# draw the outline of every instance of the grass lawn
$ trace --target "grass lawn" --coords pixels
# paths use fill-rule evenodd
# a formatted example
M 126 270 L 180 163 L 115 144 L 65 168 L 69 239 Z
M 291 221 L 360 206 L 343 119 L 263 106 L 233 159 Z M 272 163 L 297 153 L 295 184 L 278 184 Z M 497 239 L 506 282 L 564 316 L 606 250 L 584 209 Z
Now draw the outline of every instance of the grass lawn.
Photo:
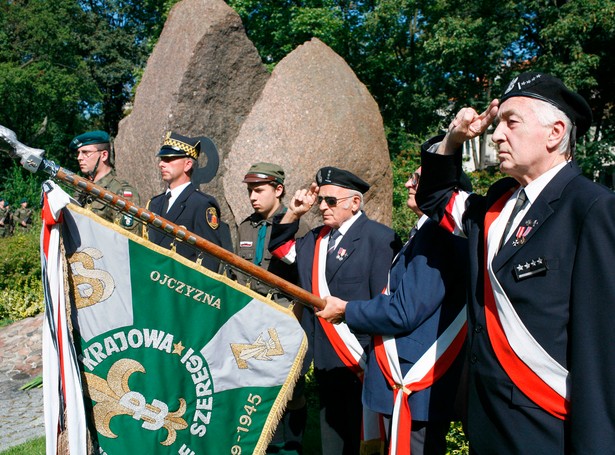
M 27 442 L 21 445 L 10 448 L 1 452 L 0 451 L 0 455 L 45 455 L 45 437 L 41 437 Z

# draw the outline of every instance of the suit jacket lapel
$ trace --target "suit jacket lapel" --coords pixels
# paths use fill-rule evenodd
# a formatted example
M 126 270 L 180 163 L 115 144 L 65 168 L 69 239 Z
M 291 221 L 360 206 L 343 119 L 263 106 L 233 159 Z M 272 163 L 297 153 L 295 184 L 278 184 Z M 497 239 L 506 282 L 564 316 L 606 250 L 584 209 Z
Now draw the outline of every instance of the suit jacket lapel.
M 161 214 L 162 208 L 164 201 L 164 193 L 162 196 L 155 199 L 152 199 L 152 202 L 150 202 L 150 206 L 147 208 L 151 211 L 162 216 L 165 216 Z
M 337 273 L 341 266 L 345 263 L 355 250 L 358 241 L 360 240 L 362 228 L 367 220 L 366 214 L 362 214 L 353 224 L 345 235 L 343 236 L 336 249 L 327 259 L 326 272 L 327 281 L 330 282 Z
M 554 212 L 551 206 L 555 201 L 559 200 L 564 189 L 569 182 L 581 172 L 576 163 L 570 163 L 561 170 L 555 176 L 547 185 L 532 204 L 522 221 L 520 226 L 531 227 L 531 230 L 525 235 L 523 244 L 518 244 L 515 246 L 511 240 L 505 244 L 495 257 L 492 264 L 494 270 L 497 271 L 501 268 L 517 253 L 530 243 L 531 239 L 551 215 Z M 519 226 L 514 226 L 511 239 L 514 239 Z

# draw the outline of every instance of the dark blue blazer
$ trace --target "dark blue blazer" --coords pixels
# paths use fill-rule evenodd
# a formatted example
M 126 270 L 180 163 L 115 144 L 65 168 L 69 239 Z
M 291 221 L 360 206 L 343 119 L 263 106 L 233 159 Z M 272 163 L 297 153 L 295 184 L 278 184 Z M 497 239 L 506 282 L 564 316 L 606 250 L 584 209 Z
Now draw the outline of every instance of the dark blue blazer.
M 567 421 L 559 420 L 538 407 L 514 385 L 501 367 L 493 351 L 486 331 L 483 293 L 484 261 L 483 238 L 485 213 L 501 196 L 518 184 L 509 177 L 493 184 L 486 196 L 470 195 L 464 220 L 464 231 L 469 239 L 473 299 L 469 315 L 469 394 L 468 433 L 470 445 L 475 453 L 517 454 L 522 453 L 613 453 L 615 446 L 615 343 L 615 280 L 613 276 L 615 261 L 615 193 L 584 178 L 576 163 L 569 163 L 550 181 L 530 208 L 521 224 L 534 224 L 524 244 L 514 246 L 511 238 L 502 248 L 493 261 L 496 276 L 525 326 L 546 352 L 568 370 L 570 375 L 570 415 Z M 424 212 L 439 220 L 456 184 L 461 167 L 460 153 L 448 157 L 427 153 L 424 145 L 422 157 L 422 176 L 417 198 Z M 515 269 L 539 258 L 547 263 L 546 269 L 519 277 Z
M 370 333 L 395 336 L 402 374 L 406 373 L 445 330 L 464 307 L 466 301 L 467 267 L 463 265 L 467 262 L 467 241 L 447 232 L 431 220 L 427 220 L 404 247 L 391 267 L 390 276 L 390 295 L 380 295 L 370 300 L 350 301 L 346 308 L 346 322 L 353 330 Z M 459 355 L 449 370 L 433 387 L 411 394 L 409 400 L 413 420 L 428 421 L 451 421 L 454 416 L 453 407 L 458 387 L 463 355 Z M 393 393 L 378 365 L 375 356 L 371 350 L 363 388 L 363 404 L 371 409 L 388 415 L 393 411 Z
M 388 269 L 395 255 L 401 246 L 401 242 L 393 230 L 384 225 L 369 219 L 363 213 L 354 223 L 340 241 L 336 252 L 343 248 L 347 251 L 342 260 L 327 261 L 326 277 L 331 295 L 347 300 L 356 299 L 370 299 L 382 292 L 387 282 Z M 307 336 L 309 349 L 307 359 L 313 354 L 314 366 L 318 369 L 328 370 L 345 366 L 338 357 L 311 309 L 305 308 L 303 312 L 302 323 Z M 301 287 L 312 292 L 312 267 L 317 237 L 323 226 L 311 230 L 303 237 L 296 239 L 296 259 Z M 287 241 L 293 239 L 299 223 L 279 224 L 273 223 L 269 248 L 272 251 Z M 356 333 L 358 339 L 364 347 L 369 347 L 370 335 Z
M 219 205 L 214 197 L 202 192 L 191 183 L 182 191 L 167 214 L 161 214 L 165 198 L 165 193 L 153 197 L 148 204 L 149 210 L 180 226 L 184 226 L 188 230 L 219 246 L 229 249 L 230 237 L 230 232 L 227 225 L 221 221 Z M 170 248 L 174 238 L 159 230 L 149 227 L 148 236 L 150 241 L 165 248 Z M 191 245 L 176 240 L 176 249 L 177 253 L 193 261 L 199 256 L 200 251 Z M 220 262 L 215 258 L 207 254 L 203 253 L 202 265 L 213 271 L 218 272 Z

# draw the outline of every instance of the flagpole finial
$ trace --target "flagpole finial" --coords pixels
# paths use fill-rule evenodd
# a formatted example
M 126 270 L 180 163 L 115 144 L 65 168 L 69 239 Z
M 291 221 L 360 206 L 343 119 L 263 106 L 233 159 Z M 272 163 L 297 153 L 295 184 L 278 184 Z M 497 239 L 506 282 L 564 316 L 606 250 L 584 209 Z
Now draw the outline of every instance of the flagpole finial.
M 22 166 L 33 173 L 37 172 L 45 160 L 44 160 L 43 156 L 45 152 L 43 149 L 38 149 L 30 147 L 20 142 L 17 138 L 15 132 L 1 125 L 0 126 L 0 140 L 4 144 L 0 143 L 0 148 L 7 151 L 11 157 L 18 157 Z

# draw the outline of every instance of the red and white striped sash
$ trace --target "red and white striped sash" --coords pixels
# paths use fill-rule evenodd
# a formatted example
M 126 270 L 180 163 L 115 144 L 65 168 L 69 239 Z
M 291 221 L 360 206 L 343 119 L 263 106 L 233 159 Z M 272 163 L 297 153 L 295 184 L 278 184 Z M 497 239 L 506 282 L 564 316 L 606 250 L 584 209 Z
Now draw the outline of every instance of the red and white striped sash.
M 499 282 L 491 266 L 499 246 L 500 236 L 496 234 L 502 231 L 495 222 L 512 193 L 507 192 L 489 209 L 485 217 L 485 236 L 484 240 L 485 256 L 485 271 L 484 284 L 485 306 L 487 329 L 492 346 L 499 361 L 506 373 L 517 387 L 535 403 L 550 414 L 560 419 L 566 419 L 569 406 L 569 372 L 547 353 L 534 338 L 522 322 Z M 495 232 L 490 236 L 491 230 Z
M 408 398 L 410 394 L 430 387 L 446 372 L 459 353 L 464 343 L 467 332 L 466 309 L 465 304 L 454 320 L 404 376 L 402 374 L 394 336 L 374 336 L 375 353 L 378 364 L 394 394 L 394 405 L 392 417 L 392 425 L 389 448 L 389 455 L 409 455 L 411 451 L 411 426 L 412 418 Z
M 366 365 L 366 353 L 357 338 L 350 330 L 346 323 L 332 324 L 321 318 L 317 318 L 336 353 L 345 366 L 355 373 L 362 382 Z M 329 227 L 324 227 L 319 233 L 316 240 L 312 272 L 312 293 L 322 298 L 331 295 L 328 286 L 325 273 L 326 267 L 328 236 L 331 230 Z M 378 448 L 383 444 L 385 434 L 381 416 L 363 406 L 363 420 L 361 440 L 361 454 L 380 453 L 379 449 L 375 452 L 373 448 Z
M 319 317 L 318 319 L 335 351 L 344 364 L 358 375 L 362 376 L 366 363 L 366 355 L 363 348 L 355 336 L 344 322 L 337 324 L 332 324 Z M 328 286 L 325 274 L 326 267 L 327 247 L 327 241 L 322 241 L 325 237 L 328 241 L 328 235 L 330 231 L 330 227 L 324 227 L 319 233 L 316 240 L 312 273 L 312 293 L 322 298 L 331 295 Z

